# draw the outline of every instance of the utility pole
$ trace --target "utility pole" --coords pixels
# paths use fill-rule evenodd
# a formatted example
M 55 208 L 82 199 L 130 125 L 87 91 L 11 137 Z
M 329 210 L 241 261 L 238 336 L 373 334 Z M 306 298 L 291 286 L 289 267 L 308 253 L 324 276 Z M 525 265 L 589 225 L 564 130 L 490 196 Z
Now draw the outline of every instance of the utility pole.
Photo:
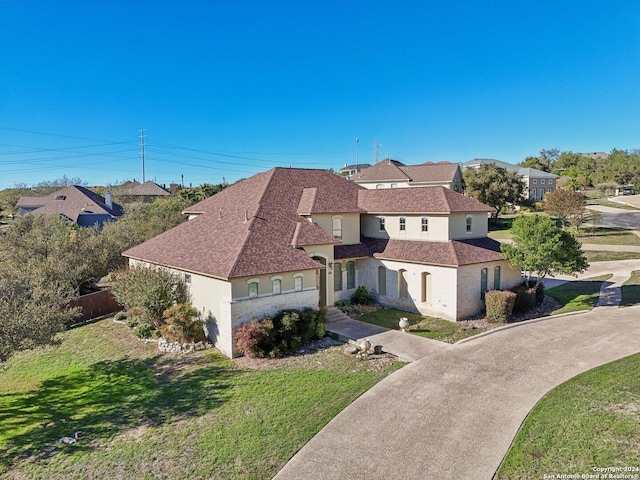
M 379 161 L 379 156 L 380 144 L 378 139 L 376 139 L 374 143 L 374 163 L 378 163 Z
M 359 162 L 359 150 L 358 152 L 359 139 L 360 138 L 356 137 L 356 167 L 358 170 Z
M 140 137 L 140 154 L 142 162 L 142 183 L 145 183 L 145 129 L 141 129 L 140 131 L 139 129 Z

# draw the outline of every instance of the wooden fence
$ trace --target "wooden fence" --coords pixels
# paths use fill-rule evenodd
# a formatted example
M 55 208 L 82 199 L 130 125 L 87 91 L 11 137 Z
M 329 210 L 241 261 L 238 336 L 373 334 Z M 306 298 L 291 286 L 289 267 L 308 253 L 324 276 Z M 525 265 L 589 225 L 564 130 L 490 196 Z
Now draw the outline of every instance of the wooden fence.
M 107 288 L 99 291 L 83 295 L 75 299 L 70 302 L 70 307 L 81 307 L 81 315 L 77 317 L 73 320 L 72 324 L 83 323 L 95 318 L 115 312 L 121 309 L 120 305 L 116 301 L 110 289 Z

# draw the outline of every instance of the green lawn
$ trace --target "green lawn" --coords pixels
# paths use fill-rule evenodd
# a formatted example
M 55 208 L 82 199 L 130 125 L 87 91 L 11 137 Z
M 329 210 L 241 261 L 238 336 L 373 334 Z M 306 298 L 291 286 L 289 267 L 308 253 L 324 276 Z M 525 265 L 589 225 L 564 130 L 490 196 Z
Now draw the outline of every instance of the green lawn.
M 635 305 L 640 304 L 640 271 L 633 271 L 630 278 L 625 282 L 621 288 L 622 293 L 622 297 L 620 306 L 623 307 Z
M 640 245 L 640 237 L 639 237 L 633 233 L 626 231 L 613 230 L 611 231 L 596 233 L 594 236 L 589 230 L 579 237 L 580 242 L 584 244 L 613 245 L 629 245 L 636 246 Z
M 406 316 L 410 325 L 407 332 L 423 337 L 445 341 L 449 343 L 454 343 L 459 340 L 472 336 L 485 331 L 485 328 L 475 328 L 467 322 L 453 322 L 438 318 L 430 317 L 389 308 L 385 308 L 366 313 L 358 317 L 359 321 L 377 325 L 390 329 L 400 330 L 399 325 L 399 319 Z
M 546 475 L 554 475 L 548 478 L 562 478 L 556 475 L 570 475 L 595 474 L 593 467 L 640 467 L 640 364 L 640 353 L 586 372 L 557 387 L 542 398 L 529 414 L 517 434 L 495 477 L 498 480 L 525 479 L 542 479 Z M 638 470 L 625 472 L 617 472 L 612 474 L 639 475 Z
M 601 286 L 604 281 L 612 277 L 611 273 L 578 281 L 573 281 L 545 290 L 545 294 L 550 295 L 564 305 L 564 306 L 551 314 L 559 314 L 585 310 L 591 310 L 597 303 Z
M 586 258 L 589 263 L 595 262 L 606 261 L 612 261 L 623 260 L 636 259 L 640 258 L 640 252 L 620 252 L 598 251 L 592 251 L 588 250 L 583 252 Z
M 65 332 L 61 345 L 18 354 L 0 372 L 0 476 L 3 472 L 14 478 L 207 478 L 270 478 L 316 433 L 343 408 L 401 364 L 397 363 L 380 371 L 342 353 L 341 347 L 333 347 L 280 364 L 278 368 L 247 369 L 211 350 L 178 356 L 159 354 L 155 345 L 138 341 L 127 327 L 108 319 Z M 80 440 L 72 445 L 59 444 L 58 438 L 71 435 L 81 430 Z

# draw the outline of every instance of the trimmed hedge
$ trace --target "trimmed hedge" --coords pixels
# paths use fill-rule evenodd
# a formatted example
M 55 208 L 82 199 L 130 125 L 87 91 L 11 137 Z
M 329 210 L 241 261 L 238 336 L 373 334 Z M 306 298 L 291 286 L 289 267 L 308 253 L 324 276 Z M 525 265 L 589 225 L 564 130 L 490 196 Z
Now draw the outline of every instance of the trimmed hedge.
M 517 296 L 517 294 L 511 291 L 506 291 L 492 290 L 485 293 L 486 318 L 488 322 L 497 323 L 507 323 L 513 311 Z

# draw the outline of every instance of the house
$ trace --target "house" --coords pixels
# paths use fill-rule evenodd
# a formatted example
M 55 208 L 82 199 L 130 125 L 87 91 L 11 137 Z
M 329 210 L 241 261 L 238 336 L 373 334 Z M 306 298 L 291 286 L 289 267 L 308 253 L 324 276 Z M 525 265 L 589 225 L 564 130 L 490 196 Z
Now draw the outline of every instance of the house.
M 107 192 L 104 197 L 82 186 L 72 185 L 64 188 L 44 197 L 30 197 L 24 196 L 19 199 L 16 205 L 21 215 L 32 213 L 41 214 L 58 214 L 79 225 L 89 227 L 96 225 L 100 227 L 106 222 L 115 220 L 124 214 L 122 207 L 113 201 L 111 194 Z
M 136 181 L 129 181 L 113 189 L 113 194 L 126 201 L 127 202 L 141 202 L 150 203 L 159 198 L 170 196 L 172 194 L 159 185 L 150 180 L 143 183 L 142 184 Z
M 459 164 L 448 162 L 427 162 L 417 165 L 406 165 L 396 160 L 385 159 L 349 178 L 354 182 L 368 189 L 437 186 L 441 186 L 462 193 L 463 189 L 462 178 L 462 171 Z
M 494 159 L 474 159 L 463 163 L 463 169 L 470 168 L 478 168 L 483 164 L 494 164 L 509 171 L 517 173 L 524 183 L 524 188 L 523 195 L 533 201 L 543 201 L 545 195 L 555 190 L 559 176 L 551 173 L 542 171 L 534 168 L 527 168 Z
M 244 180 L 185 210 L 191 220 L 124 252 L 131 266 L 163 267 L 180 276 L 189 287 L 192 302 L 205 319 L 208 337 L 225 355 L 234 356 L 233 332 L 239 325 L 283 309 L 325 306 L 350 297 L 359 285 L 365 285 L 380 303 L 455 321 L 473 315 L 483 308 L 483 293 L 492 288 L 510 288 L 520 282 L 520 272 L 510 267 L 500 254 L 499 244 L 487 237 L 488 214 L 493 208 L 444 187 L 368 190 L 326 170 L 275 168 Z
M 349 165 L 345 164 L 343 168 L 338 172 L 343 176 L 348 179 L 365 169 L 371 167 L 371 165 L 367 163 L 361 164 L 353 164 Z

